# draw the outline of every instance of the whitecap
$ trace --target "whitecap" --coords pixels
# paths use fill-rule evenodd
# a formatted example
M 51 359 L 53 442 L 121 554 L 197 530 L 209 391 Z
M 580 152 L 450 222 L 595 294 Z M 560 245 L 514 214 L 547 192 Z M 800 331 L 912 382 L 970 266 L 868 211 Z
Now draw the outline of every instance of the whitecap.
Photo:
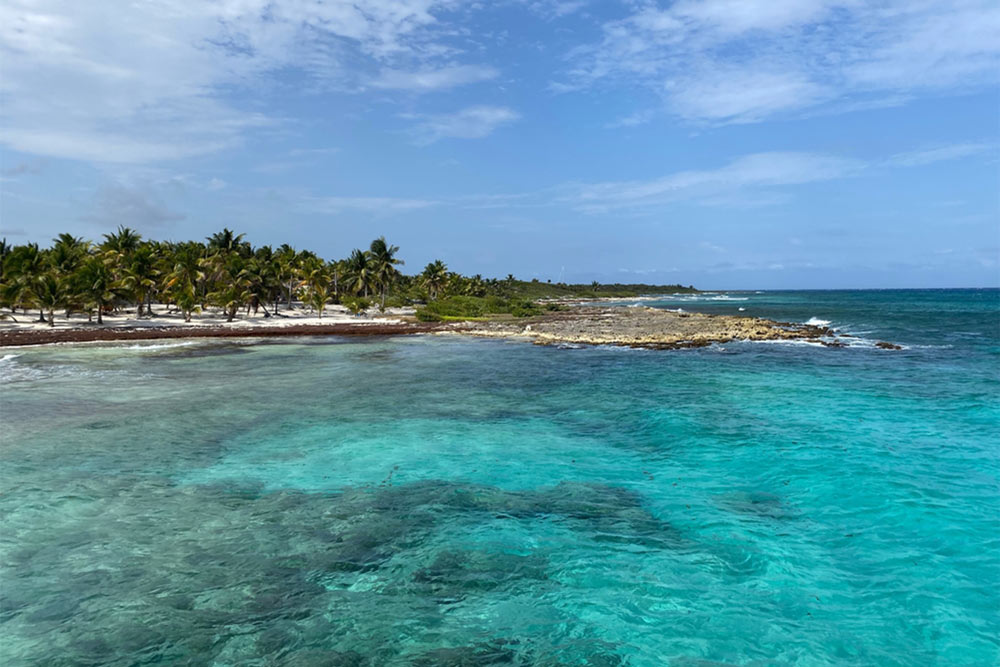
M 810 326 L 824 327 L 829 326 L 831 322 L 828 320 L 821 319 L 816 317 L 812 317 L 804 323 Z
M 22 355 L 16 354 L 6 354 L 1 357 L 0 358 L 0 362 L 6 362 L 13 361 L 13 360 Z

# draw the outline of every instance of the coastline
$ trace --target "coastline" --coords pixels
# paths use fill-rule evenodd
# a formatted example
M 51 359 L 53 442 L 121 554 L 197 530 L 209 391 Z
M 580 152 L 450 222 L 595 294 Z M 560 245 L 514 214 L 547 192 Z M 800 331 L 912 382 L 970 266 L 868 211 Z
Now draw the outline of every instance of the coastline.
M 0 326 L 0 347 L 10 347 L 64 343 L 200 338 L 235 338 L 307 336 L 385 336 L 427 334 L 455 334 L 526 341 L 539 345 L 608 345 L 654 349 L 684 349 L 738 341 L 801 341 L 832 348 L 845 347 L 850 336 L 821 324 L 784 322 L 752 317 L 671 311 L 647 307 L 594 305 L 575 305 L 569 309 L 521 319 L 505 318 L 483 321 L 419 322 L 400 312 L 390 317 L 360 321 L 347 317 L 332 317 L 327 323 L 315 318 L 269 319 L 255 318 L 228 323 L 211 320 L 197 324 L 146 320 L 122 321 L 102 326 L 82 323 L 56 328 L 34 325 Z M 879 341 L 876 347 L 892 350 L 901 349 L 896 344 Z
M 509 320 L 486 322 L 468 322 L 463 334 L 484 337 L 523 339 L 541 345 L 610 345 L 654 349 L 677 349 L 701 347 L 738 340 L 757 341 L 778 341 L 801 340 L 829 347 L 846 347 L 840 338 L 849 337 L 823 325 L 784 322 L 752 317 L 672 311 L 648 307 L 596 306 L 577 306 L 565 311 L 558 311 L 521 322 Z
M 297 324 L 282 326 L 194 326 L 190 327 L 164 326 L 52 329 L 29 329 L 0 331 L 0 347 L 9 347 L 63 343 L 198 338 L 238 338 L 336 335 L 341 336 L 383 336 L 434 333 L 447 327 L 437 323 L 426 323 L 391 321 L 382 322 L 375 321 L 363 323 Z

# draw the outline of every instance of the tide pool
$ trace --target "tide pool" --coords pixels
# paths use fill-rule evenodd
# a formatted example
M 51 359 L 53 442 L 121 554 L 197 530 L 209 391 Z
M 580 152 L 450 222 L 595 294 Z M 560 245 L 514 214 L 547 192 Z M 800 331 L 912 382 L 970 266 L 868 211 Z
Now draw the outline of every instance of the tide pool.
M 455 337 L 166 342 L 0 350 L 3 432 L 0 465 L 0 657 L 4 664 L 431 665 L 985 665 L 999 662 L 1000 611 L 1000 294 L 995 290 L 739 293 L 662 298 L 659 307 L 756 315 L 794 321 L 822 319 L 856 336 L 852 348 L 830 349 L 802 344 L 733 343 L 696 350 L 564 349 Z M 877 350 L 874 340 L 899 342 L 903 351 Z

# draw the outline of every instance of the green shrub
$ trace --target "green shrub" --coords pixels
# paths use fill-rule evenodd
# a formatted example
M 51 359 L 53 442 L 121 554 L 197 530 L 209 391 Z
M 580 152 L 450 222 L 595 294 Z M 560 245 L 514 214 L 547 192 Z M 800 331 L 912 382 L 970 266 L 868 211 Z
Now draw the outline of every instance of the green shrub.
M 364 298 L 356 297 L 352 297 L 350 298 L 346 298 L 342 300 L 342 304 L 353 314 L 357 315 L 367 310 L 371 305 L 370 301 Z
M 536 315 L 540 312 L 538 307 L 533 301 L 525 299 L 512 299 L 510 301 L 509 312 L 516 317 L 527 317 Z
M 511 314 L 517 317 L 525 317 L 538 314 L 541 310 L 530 299 L 506 299 L 494 295 L 486 297 L 452 296 L 430 302 L 423 307 L 417 309 L 416 316 L 419 320 L 424 322 L 483 318 L 487 315 Z

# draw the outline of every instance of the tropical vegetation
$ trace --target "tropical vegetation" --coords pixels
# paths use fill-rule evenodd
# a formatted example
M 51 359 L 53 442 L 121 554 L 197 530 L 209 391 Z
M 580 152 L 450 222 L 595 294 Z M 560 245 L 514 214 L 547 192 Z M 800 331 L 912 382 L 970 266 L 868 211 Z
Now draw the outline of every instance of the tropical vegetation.
M 648 292 L 689 291 L 693 287 L 637 285 L 584 285 L 516 280 L 512 274 L 503 279 L 466 276 L 450 271 L 442 260 L 430 261 L 418 275 L 402 274 L 398 247 L 380 237 L 372 241 L 368 249 L 353 249 L 345 259 L 327 260 L 310 251 L 296 249 L 288 245 L 254 247 L 243 235 L 226 228 L 202 241 L 167 242 L 145 239 L 133 229 L 123 226 L 96 243 L 62 233 L 46 249 L 33 242 L 16 246 L 0 240 L 0 307 L 21 318 L 37 311 L 37 321 L 54 325 L 57 313 L 64 318 L 80 312 L 99 325 L 110 312 L 144 319 L 157 317 L 152 304 L 162 304 L 188 321 L 197 313 L 213 307 L 231 322 L 242 313 L 279 317 L 295 303 L 312 309 L 320 318 L 330 303 L 340 303 L 353 313 L 362 313 L 373 307 L 418 306 L 417 317 L 426 321 L 502 315 L 525 316 L 539 312 L 538 300 L 548 297 L 626 297 Z

